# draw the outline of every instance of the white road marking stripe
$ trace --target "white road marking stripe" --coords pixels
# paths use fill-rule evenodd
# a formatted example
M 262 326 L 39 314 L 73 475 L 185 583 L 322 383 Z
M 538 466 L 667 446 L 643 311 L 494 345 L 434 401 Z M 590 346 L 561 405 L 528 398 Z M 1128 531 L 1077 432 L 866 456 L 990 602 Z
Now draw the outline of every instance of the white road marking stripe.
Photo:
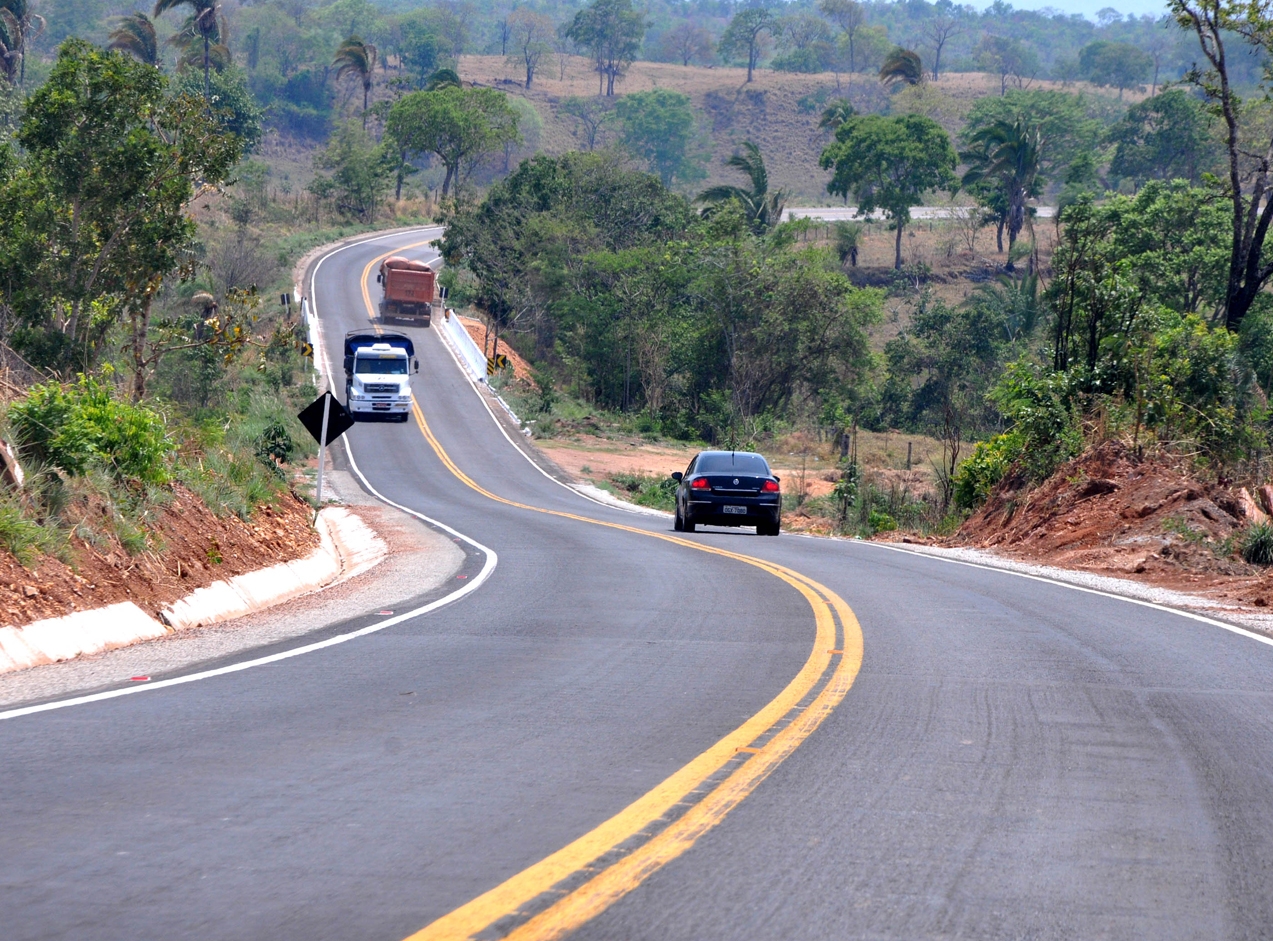
M 387 504 L 409 514 L 462 540 L 485 554 L 485 561 L 479 574 L 455 592 L 420 607 L 361 629 L 270 655 L 170 679 L 75 697 L 0 712 L 0 720 L 4 720 L 173 687 L 266 665 L 337 645 L 380 631 L 428 613 L 458 600 L 479 588 L 489 577 L 498 563 L 498 556 L 493 550 L 449 526 L 390 500 L 378 492 L 360 471 L 346 440 L 346 449 L 352 468 L 369 492 Z M 402 237 L 403 232 L 390 236 L 377 236 L 342 246 L 321 257 L 313 270 L 315 278 L 321 262 L 343 250 L 387 238 Z M 313 278 L 311 278 L 310 304 L 317 324 L 321 323 L 317 313 Z M 322 346 L 324 364 L 330 384 L 331 378 L 330 363 Z

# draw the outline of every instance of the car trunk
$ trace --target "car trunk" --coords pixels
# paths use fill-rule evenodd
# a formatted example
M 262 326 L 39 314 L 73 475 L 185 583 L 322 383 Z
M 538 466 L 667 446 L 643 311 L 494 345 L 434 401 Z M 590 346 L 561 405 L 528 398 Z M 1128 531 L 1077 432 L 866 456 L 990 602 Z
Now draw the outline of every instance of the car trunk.
M 767 478 L 749 475 L 717 474 L 710 473 L 701 475 L 694 475 L 706 477 L 713 493 L 724 495 L 749 496 L 755 496 L 760 494 L 763 483 Z

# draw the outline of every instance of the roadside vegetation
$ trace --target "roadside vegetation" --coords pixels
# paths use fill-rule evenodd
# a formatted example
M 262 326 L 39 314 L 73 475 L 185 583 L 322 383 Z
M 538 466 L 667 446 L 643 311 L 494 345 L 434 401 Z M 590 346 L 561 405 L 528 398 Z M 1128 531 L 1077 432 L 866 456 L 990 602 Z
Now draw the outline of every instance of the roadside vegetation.
M 0 326 L 13 402 L 0 427 L 32 481 L 0 506 L 0 537 L 27 560 L 100 531 L 127 547 L 154 545 L 147 521 L 176 486 L 195 492 L 219 512 L 247 517 L 292 487 L 310 446 L 292 416 L 314 392 L 289 268 L 310 247 L 368 228 L 444 220 L 449 300 L 529 361 L 528 376 L 504 390 L 543 441 L 609 434 L 652 445 L 753 447 L 781 455 L 791 521 L 823 532 L 950 534 L 1010 486 L 1022 494 L 1107 441 L 1123 442 L 1139 460 L 1169 455 L 1202 479 L 1257 492 L 1266 475 L 1273 341 L 1265 240 L 1267 168 L 1249 155 L 1267 147 L 1269 106 L 1258 94 L 1270 25 L 1256 9 L 1212 0 L 1172 0 L 1160 18 L 1098 17 L 838 0 L 749 8 L 597 0 L 584 6 L 432 3 L 390 10 L 349 0 L 212 7 L 167 2 L 120 17 L 94 1 L 0 17 L 5 72 L 0 78 Z M 875 214 L 831 223 L 783 219 L 786 207 L 809 200 L 849 202 Z M 615 470 L 600 482 L 650 506 L 668 502 L 663 478 Z M 1227 551 L 1262 560 L 1261 540 L 1225 534 Z M 93 424 L 106 414 L 113 433 L 139 436 L 125 448 Z M 907 456 L 871 447 L 879 437 L 907 441 Z

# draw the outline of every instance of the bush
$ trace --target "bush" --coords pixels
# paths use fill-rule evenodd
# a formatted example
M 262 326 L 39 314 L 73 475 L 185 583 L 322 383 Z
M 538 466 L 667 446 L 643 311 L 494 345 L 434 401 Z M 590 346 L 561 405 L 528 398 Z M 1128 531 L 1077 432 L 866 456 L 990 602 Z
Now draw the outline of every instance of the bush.
M 895 519 L 887 513 L 876 510 L 871 510 L 868 519 L 868 525 L 872 533 L 887 532 L 894 531 L 898 528 Z
M 1266 523 L 1257 523 L 1247 529 L 1241 538 L 1240 551 L 1243 559 L 1249 563 L 1266 566 L 1273 563 L 1273 525 Z
M 976 444 L 971 455 L 959 465 L 954 477 L 954 500 L 957 507 L 964 510 L 974 509 L 985 501 L 994 487 L 1004 476 L 1013 463 L 1022 455 L 1022 444 L 1020 436 L 1015 433 L 1006 433 Z
M 669 477 L 657 477 L 629 474 L 610 474 L 609 478 L 616 488 L 622 491 L 629 501 L 639 505 L 670 511 L 675 508 L 675 491 L 678 483 Z
M 119 479 L 160 485 L 168 480 L 167 458 L 173 447 L 164 434 L 164 418 L 152 409 L 117 399 L 109 386 L 93 377 L 83 376 L 73 385 L 50 383 L 33 386 L 25 399 L 10 406 L 9 419 L 23 457 L 71 476 L 82 476 L 90 466 L 98 465 Z
M 1063 463 L 1082 452 L 1083 440 L 1074 400 L 1073 379 L 1069 374 L 1045 371 L 1027 362 L 1019 361 L 1010 365 L 989 396 L 1014 427 L 1014 432 L 1019 435 L 1021 464 L 1033 480 L 1044 480 Z

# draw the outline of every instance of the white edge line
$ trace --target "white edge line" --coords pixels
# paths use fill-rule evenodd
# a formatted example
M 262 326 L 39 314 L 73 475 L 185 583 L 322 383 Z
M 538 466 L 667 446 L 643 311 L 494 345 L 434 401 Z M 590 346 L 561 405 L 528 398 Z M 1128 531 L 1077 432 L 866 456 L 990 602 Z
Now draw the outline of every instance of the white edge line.
M 854 540 L 861 544 L 945 563 L 972 567 L 1050 584 L 1076 591 L 1097 595 L 1179 616 L 1217 627 L 1273 647 L 1273 638 L 1252 631 L 1242 627 L 1184 609 L 1115 593 L 1104 590 L 1076 584 L 1051 577 L 1018 571 L 993 565 L 931 554 L 899 546 L 872 542 L 865 540 Z
M 479 574 L 460 589 L 425 605 L 357 630 L 277 653 L 213 669 L 137 686 L 104 691 L 0 712 L 0 720 L 4 720 L 122 697 L 199 681 L 281 661 L 343 643 L 380 631 L 431 612 L 460 599 L 477 589 L 488 579 L 498 563 L 498 557 L 494 551 L 451 527 L 390 500 L 375 490 L 360 471 L 346 442 L 346 450 L 355 473 L 371 493 L 387 504 L 441 529 L 466 542 L 484 553 L 486 560 Z M 346 244 L 321 257 L 313 270 L 315 277 L 321 262 L 343 250 L 391 236 L 379 236 Z M 314 279 L 311 278 L 310 304 L 316 326 L 320 323 L 314 298 Z M 330 368 L 324 348 L 324 362 L 331 382 Z
M 514 441 L 495 414 L 475 381 L 461 363 L 456 352 L 444 331 L 439 331 L 444 346 L 497 428 L 518 454 L 524 458 L 533 468 L 548 480 L 580 498 L 602 507 L 643 515 L 657 514 L 659 518 L 670 518 L 671 514 L 651 508 L 611 504 L 595 498 L 558 479 L 550 474 L 535 462 L 533 458 Z M 492 390 L 492 394 L 515 421 L 516 416 L 499 395 Z
M 929 554 L 901 547 L 860 540 L 852 540 L 862 544 L 952 564 L 963 565 L 1016 576 L 1134 604 L 1212 625 L 1273 647 L 1273 639 L 1238 626 L 1186 610 L 1042 576 L 990 565 Z M 516 444 L 496 416 L 475 382 L 463 367 L 444 332 L 440 332 L 448 352 L 501 433 L 519 454 L 544 477 L 575 495 L 600 506 L 639 513 L 643 508 L 618 507 L 593 498 L 550 475 Z M 503 403 L 501 398 L 492 389 L 492 393 Z

